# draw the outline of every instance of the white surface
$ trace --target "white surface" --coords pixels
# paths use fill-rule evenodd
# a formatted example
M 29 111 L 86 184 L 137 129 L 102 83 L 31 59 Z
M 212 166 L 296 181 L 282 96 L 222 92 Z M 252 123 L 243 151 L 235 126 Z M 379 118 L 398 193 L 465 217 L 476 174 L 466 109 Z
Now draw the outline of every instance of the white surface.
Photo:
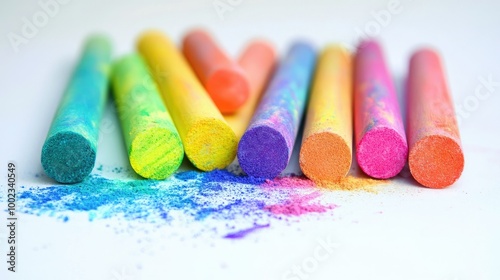
M 339 245 L 304 279 L 500 279 L 500 202 L 500 180 L 497 176 L 500 167 L 499 128 L 500 84 L 484 100 L 474 99 L 475 89 L 481 85 L 480 76 L 500 82 L 500 37 L 498 32 L 500 1 L 402 1 L 400 12 L 392 15 L 386 26 L 381 26 L 377 37 L 382 41 L 390 68 L 398 86 L 406 74 L 408 57 L 417 46 L 431 45 L 441 51 L 446 65 L 450 88 L 458 105 L 470 104 L 461 125 L 461 131 L 466 160 L 465 170 L 460 180 L 447 190 L 432 190 L 419 187 L 411 180 L 400 177 L 378 194 L 335 192 L 324 198 L 341 206 L 328 215 L 305 219 L 291 225 L 276 223 L 269 229 L 258 231 L 242 240 L 235 241 L 212 237 L 188 238 L 167 238 L 161 232 L 117 234 L 99 222 L 74 221 L 63 223 L 52 218 L 21 215 L 19 222 L 19 273 L 6 272 L 6 262 L 0 261 L 0 279 L 300 279 L 287 274 L 294 266 L 310 261 L 322 240 L 330 239 Z M 283 53 L 295 37 L 309 39 L 319 48 L 327 43 L 338 42 L 353 45 L 359 36 L 356 29 L 364 29 L 374 18 L 371 12 L 385 9 L 390 1 L 372 1 L 364 3 L 349 1 L 294 1 L 286 0 L 260 1 L 242 0 L 220 18 L 211 1 L 73 1 L 65 5 L 16 53 L 8 39 L 9 32 L 20 34 L 24 17 L 30 18 L 41 9 L 36 1 L 3 1 L 0 5 L 1 92 L 0 106 L 2 191 L 5 189 L 6 163 L 14 159 L 23 184 L 32 185 L 48 183 L 37 181 L 34 175 L 41 172 L 40 151 L 53 115 L 85 36 L 94 31 L 104 31 L 113 38 L 117 56 L 134 50 L 134 41 L 139 32 L 150 27 L 162 29 L 178 42 L 184 32 L 193 26 L 202 26 L 210 30 L 231 55 L 235 56 L 248 40 L 257 37 L 269 38 Z M 108 111 L 109 129 L 103 132 L 97 162 L 111 166 L 126 166 L 126 160 L 115 117 Z M 5 260 L 5 226 L 0 226 L 0 260 Z M 4 225 L 5 217 L 2 211 L 0 223 Z M 138 239 L 150 241 L 137 243 Z

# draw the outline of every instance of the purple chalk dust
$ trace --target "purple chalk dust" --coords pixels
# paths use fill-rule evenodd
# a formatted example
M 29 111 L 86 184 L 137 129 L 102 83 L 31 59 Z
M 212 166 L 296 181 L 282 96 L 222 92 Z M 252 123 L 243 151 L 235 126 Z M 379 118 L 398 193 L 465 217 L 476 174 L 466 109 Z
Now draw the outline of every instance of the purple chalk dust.
M 259 225 L 257 224 L 253 226 L 253 227 L 245 229 L 232 233 L 230 233 L 224 236 L 224 238 L 231 239 L 240 239 L 253 232 L 260 229 L 264 228 L 268 228 L 270 225 L 271 224 Z

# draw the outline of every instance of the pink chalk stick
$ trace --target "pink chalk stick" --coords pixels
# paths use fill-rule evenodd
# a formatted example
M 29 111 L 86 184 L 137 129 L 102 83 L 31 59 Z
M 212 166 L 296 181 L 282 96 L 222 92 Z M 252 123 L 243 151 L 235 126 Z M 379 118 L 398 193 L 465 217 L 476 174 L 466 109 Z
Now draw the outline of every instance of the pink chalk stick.
M 355 73 L 354 82 L 356 155 L 358 164 L 365 173 L 373 178 L 386 179 L 397 175 L 405 165 L 408 153 L 408 147 L 398 102 L 394 86 L 387 70 L 381 48 L 377 42 L 369 40 L 359 43 L 355 59 Z

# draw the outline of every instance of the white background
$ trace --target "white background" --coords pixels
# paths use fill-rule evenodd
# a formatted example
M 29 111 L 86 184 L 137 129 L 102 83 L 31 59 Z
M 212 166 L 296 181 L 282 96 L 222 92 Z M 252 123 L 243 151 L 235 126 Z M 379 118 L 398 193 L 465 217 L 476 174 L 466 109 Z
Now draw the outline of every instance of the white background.
M 432 190 L 419 187 L 413 180 L 400 176 L 377 194 L 338 192 L 324 198 L 341 206 L 330 215 L 302 219 L 293 224 L 277 223 L 242 240 L 232 241 L 218 237 L 168 238 L 161 232 L 117 234 L 99 222 L 88 222 L 84 219 L 63 223 L 52 218 L 21 215 L 19 222 L 19 273 L 6 272 L 6 226 L 0 226 L 0 279 L 298 279 L 287 273 L 296 265 L 301 267 L 315 256 L 314 251 L 328 238 L 337 244 L 337 248 L 301 279 L 500 279 L 500 180 L 497 176 L 500 168 L 499 127 L 500 113 L 500 83 L 487 90 L 480 79 L 500 81 L 500 1 L 399 1 L 398 11 L 377 24 L 376 13 L 386 9 L 391 1 L 376 1 L 234 0 L 230 10 L 218 15 L 212 0 L 194 1 L 68 1 L 17 50 L 8 38 L 14 33 L 22 37 L 23 17 L 33 22 L 33 15 L 43 10 L 37 1 L 5 0 L 0 5 L 0 115 L 0 171 L 3 191 L 5 187 L 7 161 L 16 161 L 21 185 L 44 185 L 52 182 L 33 177 L 41 172 L 40 151 L 56 107 L 78 56 L 82 42 L 89 33 L 97 31 L 109 34 L 114 42 L 116 57 L 133 51 L 136 37 L 143 30 L 150 27 L 162 29 L 177 42 L 188 29 L 200 26 L 210 30 L 230 55 L 236 56 L 248 40 L 258 37 L 271 39 L 282 55 L 293 39 L 308 39 L 319 48 L 328 43 L 342 43 L 352 47 L 360 37 L 359 30 L 373 34 L 383 43 L 388 63 L 399 91 L 407 70 L 408 59 L 412 51 L 423 45 L 436 47 L 442 53 L 456 105 L 463 107 L 461 131 L 466 163 L 463 175 L 455 185 L 445 190 Z M 128 166 L 114 116 L 109 107 L 105 118 L 112 121 L 111 129 L 102 137 L 97 162 L 109 166 Z M 474 95 L 477 89 L 483 94 L 480 100 Z M 137 239 L 148 240 L 139 244 Z M 289 170 L 297 169 L 293 163 Z M 1 221 L 6 221 L 2 211 Z

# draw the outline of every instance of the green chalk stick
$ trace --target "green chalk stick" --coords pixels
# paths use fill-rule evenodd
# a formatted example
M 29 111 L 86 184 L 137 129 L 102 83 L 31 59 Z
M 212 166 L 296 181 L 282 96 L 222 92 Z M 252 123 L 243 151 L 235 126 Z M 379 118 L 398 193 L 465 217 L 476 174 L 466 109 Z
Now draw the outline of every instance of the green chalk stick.
M 182 162 L 184 154 L 184 150 L 180 137 L 168 111 L 165 106 L 156 85 L 153 80 L 145 63 L 139 55 L 133 54 L 125 57 L 116 62 L 113 66 L 112 76 L 113 94 L 121 124 L 125 142 L 128 151 L 130 163 L 135 172 L 144 178 L 159 179 L 164 179 L 176 171 Z
M 99 130 L 99 125 L 107 98 L 109 72 L 111 67 L 111 44 L 107 37 L 95 35 L 87 38 L 81 58 L 64 93 L 42 149 L 41 160 L 42 165 L 47 175 L 57 181 L 63 183 L 76 183 L 82 181 L 93 169 L 95 162 Z

